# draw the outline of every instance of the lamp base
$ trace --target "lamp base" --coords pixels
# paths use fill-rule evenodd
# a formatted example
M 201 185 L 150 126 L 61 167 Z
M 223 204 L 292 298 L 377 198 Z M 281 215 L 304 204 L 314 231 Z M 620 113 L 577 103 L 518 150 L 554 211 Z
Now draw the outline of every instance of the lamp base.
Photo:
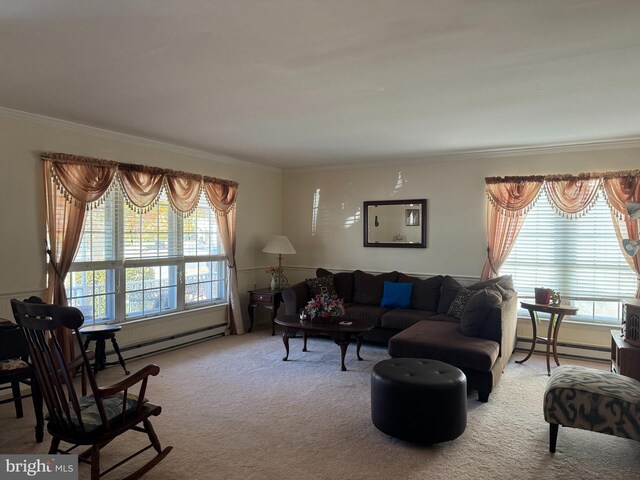
M 272 278 L 271 288 L 274 289 L 273 285 L 275 284 L 275 289 L 282 289 L 288 287 L 289 283 L 287 277 L 279 266 L 276 272 Z

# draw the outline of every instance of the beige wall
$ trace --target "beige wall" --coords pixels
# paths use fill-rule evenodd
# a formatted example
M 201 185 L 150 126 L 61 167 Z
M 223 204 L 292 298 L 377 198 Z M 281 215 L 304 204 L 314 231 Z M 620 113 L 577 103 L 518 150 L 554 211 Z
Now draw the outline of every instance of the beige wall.
M 41 293 L 45 285 L 44 230 L 41 162 L 38 155 L 43 151 L 57 151 L 183 170 L 236 180 L 240 183 L 237 254 L 241 300 L 246 305 L 246 291 L 254 286 L 266 286 L 268 279 L 262 267 L 276 263 L 274 256 L 260 253 L 270 236 L 282 232 L 288 235 L 298 253 L 284 258 L 291 282 L 311 276 L 316 266 L 348 270 L 358 268 L 370 271 L 398 270 L 422 275 L 449 274 L 469 283 L 479 276 L 485 257 L 485 215 L 484 176 L 520 175 L 631 169 L 640 168 L 640 148 L 613 149 L 495 158 L 455 159 L 447 162 L 419 163 L 309 171 L 280 171 L 222 157 L 206 156 L 161 144 L 29 116 L 23 118 L 3 115 L 0 111 L 0 267 L 0 317 L 11 317 L 7 299 Z M 362 201 L 369 200 L 427 198 L 427 249 L 363 248 Z M 182 314 L 157 321 L 151 330 L 145 322 L 128 326 L 130 343 L 218 323 L 225 320 L 225 309 L 216 308 Z M 570 329 L 563 329 L 566 340 L 606 346 L 606 333 L 590 330 L 588 340 L 580 333 L 575 337 Z M 259 313 L 258 320 L 265 321 L 267 316 Z M 314 198 L 318 198 L 317 209 L 314 215 Z M 526 334 L 526 321 L 520 330 Z
M 283 173 L 283 218 L 284 230 L 299 253 L 286 259 L 296 279 L 313 274 L 312 268 L 319 266 L 335 269 L 381 271 L 396 270 L 424 275 L 449 274 L 470 282 L 480 275 L 486 256 L 484 177 L 616 170 L 640 168 L 640 148 L 628 148 L 494 158 L 462 159 L 436 163 L 417 163 L 401 166 L 376 166 L 310 171 L 291 171 Z M 362 201 L 412 198 L 427 198 L 427 249 L 363 248 Z M 591 336 L 586 342 L 599 345 L 608 345 L 608 331 L 595 340 Z M 314 194 L 319 191 L 316 228 L 312 225 Z M 570 336 L 570 329 L 565 329 L 565 337 L 570 341 L 583 341 Z
M 238 234 L 237 253 L 241 299 L 246 304 L 246 290 L 256 283 L 267 285 L 268 279 L 262 268 L 274 260 L 260 251 L 271 235 L 280 233 L 282 204 L 282 180 L 280 171 L 221 157 L 199 156 L 186 150 L 99 131 L 36 118 L 13 118 L 0 115 L 0 224 L 2 228 L 0 239 L 0 317 L 11 316 L 8 299 L 41 292 L 45 287 L 45 242 L 43 180 L 40 153 L 44 151 L 55 151 L 175 169 L 239 181 L 237 228 Z M 133 343 L 215 324 L 225 321 L 226 309 L 214 308 L 172 316 L 154 323 L 154 328 L 148 328 L 147 322 L 126 327 L 121 343 L 127 344 L 126 330 L 137 332 L 129 337 Z
M 286 259 L 288 264 L 302 266 L 321 266 L 349 269 L 358 268 L 383 271 L 394 268 L 401 271 L 428 274 L 448 274 L 474 277 L 480 275 L 486 254 L 484 176 L 545 174 L 566 172 L 572 173 L 640 168 L 640 148 L 617 150 L 603 150 L 571 153 L 472 159 L 398 166 L 385 166 L 313 171 L 283 172 L 283 217 L 284 230 L 299 253 Z M 427 249 L 363 248 L 362 202 L 369 200 L 427 198 Z M 319 200 L 315 233 L 312 226 L 314 193 L 319 190 Z

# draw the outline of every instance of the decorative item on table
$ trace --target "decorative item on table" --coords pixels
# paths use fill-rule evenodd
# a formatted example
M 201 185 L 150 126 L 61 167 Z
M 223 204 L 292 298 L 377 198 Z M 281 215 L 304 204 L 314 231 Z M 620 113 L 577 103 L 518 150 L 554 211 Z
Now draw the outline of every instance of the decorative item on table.
M 553 290 L 548 288 L 541 287 L 539 288 L 535 288 L 535 304 L 547 305 L 550 303 Z
M 271 290 L 275 290 L 277 287 L 277 281 L 276 276 L 278 271 L 277 267 L 273 266 L 270 266 L 265 269 L 265 272 L 269 274 L 271 277 L 270 285 L 269 285 Z
M 312 322 L 327 323 L 332 323 L 342 316 L 343 316 L 345 312 L 343 299 L 334 294 L 332 295 L 325 293 L 316 295 L 309 301 L 304 309 L 308 317 Z
M 286 236 L 278 235 L 274 235 L 265 246 L 262 251 L 266 253 L 273 253 L 278 254 L 278 266 L 275 273 L 271 276 L 275 279 L 275 286 L 271 286 L 272 289 L 281 289 L 286 287 L 289 285 L 287 277 L 284 274 L 282 268 L 282 254 L 296 254 L 296 251 Z
M 550 299 L 550 305 L 555 306 L 559 306 L 561 302 L 561 297 L 560 292 L 553 290 L 552 291 Z

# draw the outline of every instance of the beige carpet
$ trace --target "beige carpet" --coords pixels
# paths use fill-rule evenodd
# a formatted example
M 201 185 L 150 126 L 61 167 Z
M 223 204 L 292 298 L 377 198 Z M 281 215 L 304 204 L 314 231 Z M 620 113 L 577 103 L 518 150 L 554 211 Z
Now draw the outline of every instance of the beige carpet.
M 542 416 L 542 396 L 547 380 L 543 358 L 535 356 L 524 365 L 510 363 L 488 404 L 478 403 L 475 394 L 469 397 L 468 427 L 457 440 L 434 446 L 417 446 L 398 441 L 378 431 L 370 421 L 369 374 L 374 363 L 387 357 L 385 349 L 363 346 L 364 361 L 357 362 L 352 346 L 347 353 L 347 373 L 339 370 L 339 347 L 327 340 L 310 339 L 310 353 L 301 353 L 301 339 L 292 339 L 290 362 L 281 361 L 284 351 L 281 338 L 261 331 L 242 336 L 221 338 L 128 364 L 133 370 L 153 361 L 162 367 L 160 375 L 152 379 L 147 397 L 164 407 L 164 413 L 153 422 L 163 445 L 174 445 L 174 451 L 144 478 L 160 479 L 444 479 L 637 478 L 640 467 L 640 443 L 596 433 L 560 428 L 557 454 L 548 453 L 548 427 Z M 15 420 L 11 404 L 0 406 L 0 453 L 46 453 L 49 443 L 34 444 L 32 410 L 28 405 L 25 419 Z M 104 449 L 103 465 L 108 465 L 142 442 L 140 434 L 131 433 Z M 117 378 L 122 372 L 117 366 L 98 374 L 101 384 Z M 89 476 L 83 465 L 81 479 Z

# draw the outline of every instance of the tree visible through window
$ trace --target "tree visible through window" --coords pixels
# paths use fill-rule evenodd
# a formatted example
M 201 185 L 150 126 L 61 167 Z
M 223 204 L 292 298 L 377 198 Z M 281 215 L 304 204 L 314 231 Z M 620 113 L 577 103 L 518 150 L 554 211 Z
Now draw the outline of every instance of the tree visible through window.
M 218 235 L 215 214 L 203 195 L 194 213 L 184 218 L 175 213 L 169 204 L 166 194 L 162 193 L 156 205 L 143 214 L 128 208 L 119 189 L 113 189 L 102 204 L 87 212 L 81 243 L 73 265 L 65 281 L 65 286 L 70 305 L 80 308 L 88 322 L 96 323 L 112 321 L 123 321 L 157 315 L 196 306 L 209 305 L 226 301 L 226 262 Z

